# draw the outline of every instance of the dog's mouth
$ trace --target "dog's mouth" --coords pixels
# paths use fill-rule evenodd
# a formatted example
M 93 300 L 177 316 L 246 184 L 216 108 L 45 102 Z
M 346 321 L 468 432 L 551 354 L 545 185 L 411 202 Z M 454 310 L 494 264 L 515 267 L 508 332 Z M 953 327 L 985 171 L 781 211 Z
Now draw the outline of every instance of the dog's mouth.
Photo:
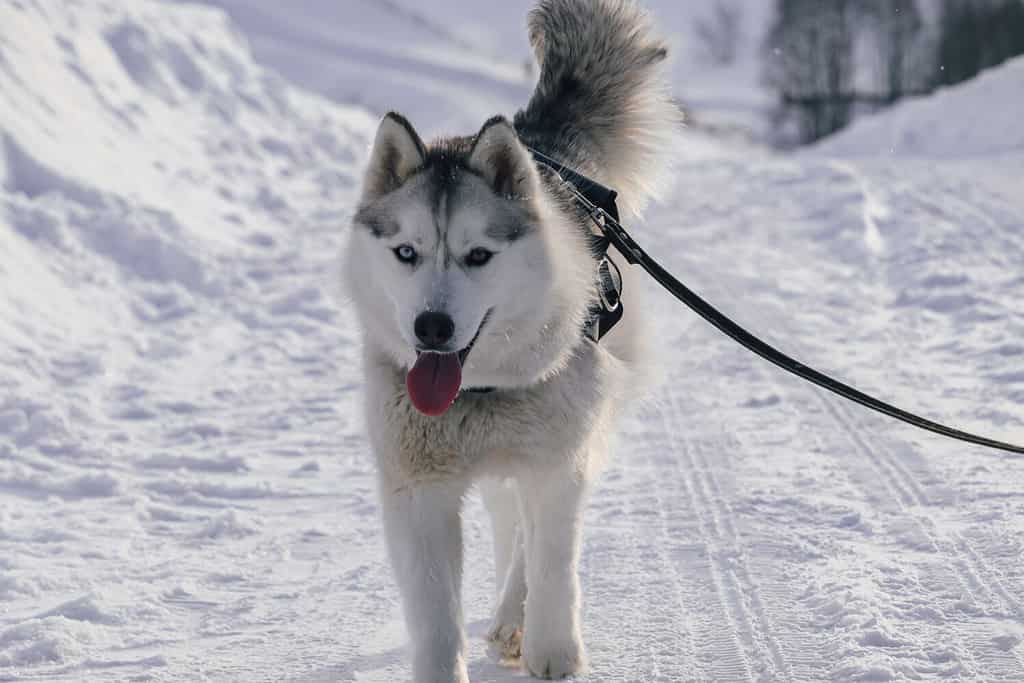
M 462 380 L 462 368 L 469 354 L 472 350 L 490 316 L 490 309 L 483 318 L 475 334 L 467 346 L 458 351 L 445 353 L 426 350 L 417 350 L 417 360 L 408 373 L 406 379 L 407 390 L 411 401 L 416 409 L 427 416 L 440 416 L 448 410 L 458 395 Z

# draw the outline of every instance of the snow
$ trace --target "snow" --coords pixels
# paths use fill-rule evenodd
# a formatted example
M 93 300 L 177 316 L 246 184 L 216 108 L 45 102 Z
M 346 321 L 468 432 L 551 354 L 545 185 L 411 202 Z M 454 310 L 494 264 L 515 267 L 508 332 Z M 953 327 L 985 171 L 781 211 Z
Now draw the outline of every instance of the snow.
M 372 464 L 360 419 L 357 332 L 337 283 L 338 258 L 377 114 L 393 106 L 426 130 L 469 132 L 493 112 L 512 112 L 529 90 L 522 22 L 527 4 L 373 3 L 220 1 L 226 10 L 178 3 L 14 0 L 0 5 L 0 576 L 0 680 L 396 681 L 408 679 L 406 636 L 380 533 Z M 582 568 L 591 681 L 1023 680 L 1024 669 L 1024 459 L 942 440 L 864 412 L 776 371 L 727 341 L 650 284 L 649 300 L 665 381 L 626 419 L 615 455 L 590 505 Z M 674 272 L 737 319 L 802 360 L 925 415 L 1017 443 L 1024 441 L 1024 226 L 1021 66 L 1019 59 L 965 84 L 871 117 L 810 150 L 788 156 L 690 131 L 678 150 L 677 191 L 633 231 Z M 473 498 L 466 511 L 465 607 L 473 681 L 523 680 L 490 660 L 484 644 L 493 587 L 487 521 Z M 711 69 L 682 49 L 676 67 L 680 95 L 689 76 L 705 100 L 755 106 L 761 97 L 743 60 L 716 91 Z M 650 3 L 678 45 L 703 3 Z
M 418 131 L 429 136 L 463 129 L 468 121 L 484 121 L 497 111 L 513 114 L 530 96 L 534 75 L 525 22 L 534 0 L 510 0 L 499 3 L 468 3 L 457 0 L 433 0 L 422 8 L 403 0 L 360 0 L 342 5 L 316 0 L 272 4 L 257 0 L 204 0 L 226 10 L 250 38 L 255 55 L 294 82 L 343 103 L 357 102 L 380 116 L 390 110 L 416 111 Z M 764 140 L 769 109 L 775 98 L 762 84 L 759 57 L 771 16 L 771 4 L 760 0 L 727 0 L 742 12 L 735 61 L 727 65 L 709 64 L 694 36 L 695 22 L 712 14 L 715 2 L 648 2 L 657 12 L 658 25 L 673 49 L 675 88 L 695 123 Z
M 818 148 L 825 154 L 859 157 L 887 154 L 938 159 L 976 158 L 1020 153 L 1024 148 L 1024 128 L 1019 124 L 1024 118 L 1024 57 L 1018 57 L 998 68 L 985 71 L 971 81 L 941 89 L 932 95 L 905 102 L 899 107 L 856 120 L 849 128 L 818 144 Z

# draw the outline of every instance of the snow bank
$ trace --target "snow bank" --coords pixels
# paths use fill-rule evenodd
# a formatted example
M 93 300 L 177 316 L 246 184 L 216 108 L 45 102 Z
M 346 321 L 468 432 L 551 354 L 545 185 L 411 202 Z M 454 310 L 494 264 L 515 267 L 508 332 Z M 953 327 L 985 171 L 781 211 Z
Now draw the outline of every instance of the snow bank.
M 179 680 L 200 678 L 185 649 L 153 645 L 188 638 L 193 618 L 153 588 L 168 561 L 179 575 L 224 585 L 223 576 L 238 576 L 224 548 L 236 543 L 249 547 L 264 525 L 264 516 L 247 509 L 253 502 L 294 496 L 300 484 L 269 482 L 263 454 L 289 449 L 269 434 L 291 421 L 309 426 L 316 418 L 261 413 L 232 424 L 223 411 L 257 410 L 281 348 L 301 358 L 341 340 L 327 307 L 334 263 L 375 122 L 368 114 L 297 91 L 255 63 L 243 38 L 219 9 L 185 4 L 53 1 L 0 3 L 0 387 L 0 678 L 108 679 L 110 670 L 144 672 L 175 664 Z M 298 464 L 288 458 L 281 477 L 285 482 Z M 308 434 L 300 453 L 314 458 Z M 313 480 L 301 482 L 305 492 L 324 485 Z M 250 443 L 250 452 L 234 452 L 237 441 Z M 238 439 L 246 428 L 265 436 Z M 336 428 L 333 410 L 319 413 Z M 307 362 L 306 372 L 327 375 Z
M 874 115 L 859 118 L 848 128 L 822 141 L 811 149 L 822 154 L 845 156 L 897 155 L 941 159 L 998 155 L 1024 150 L 1024 61 L 1024 57 L 1019 57 L 961 84 L 942 89 L 928 96 L 907 100 Z
M 290 181 L 280 173 L 286 162 L 323 164 L 324 171 L 349 174 L 360 149 L 351 143 L 366 131 L 367 118 L 357 111 L 325 107 L 312 98 L 290 91 L 278 77 L 267 75 L 252 62 L 245 43 L 219 10 L 189 5 L 167 7 L 153 2 L 32 5 L 6 4 L 0 9 L 6 44 L 0 66 L 6 76 L 0 83 L 0 131 L 5 157 L 3 185 L 8 191 L 32 198 L 54 191 L 91 207 L 99 203 L 99 193 L 107 192 L 169 212 L 210 236 L 232 231 L 237 222 L 227 216 L 237 193 L 251 193 L 246 203 L 255 208 L 271 209 L 275 187 Z M 304 132 L 306 140 L 284 143 L 280 141 Z M 254 169 L 245 161 L 257 158 L 263 162 Z

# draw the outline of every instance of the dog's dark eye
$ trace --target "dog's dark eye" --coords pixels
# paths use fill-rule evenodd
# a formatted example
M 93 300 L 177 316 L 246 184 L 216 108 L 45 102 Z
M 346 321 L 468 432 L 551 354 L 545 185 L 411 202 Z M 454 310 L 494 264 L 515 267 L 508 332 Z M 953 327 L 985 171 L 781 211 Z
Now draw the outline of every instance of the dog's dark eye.
M 393 249 L 394 254 L 399 261 L 410 264 L 414 263 L 417 259 L 417 252 L 413 247 L 407 244 L 403 244 Z
M 465 258 L 465 263 L 469 266 L 477 267 L 485 265 L 490 260 L 494 253 L 482 247 L 477 247 L 470 251 Z

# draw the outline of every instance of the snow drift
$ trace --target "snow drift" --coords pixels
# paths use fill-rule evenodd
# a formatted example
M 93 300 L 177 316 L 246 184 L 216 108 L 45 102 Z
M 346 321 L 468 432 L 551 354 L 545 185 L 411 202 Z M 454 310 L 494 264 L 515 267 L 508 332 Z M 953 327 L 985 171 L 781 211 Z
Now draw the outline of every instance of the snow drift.
M 941 89 L 929 96 L 903 101 L 890 109 L 855 120 L 851 126 L 815 145 L 821 153 L 860 157 L 886 154 L 941 159 L 948 159 L 1017 154 L 1024 148 L 1024 56 L 982 73 L 974 79 L 958 85 Z
M 236 630 L 232 590 L 247 574 L 245 554 L 288 550 L 255 550 L 264 515 L 251 513 L 251 501 L 295 497 L 289 516 L 329 488 L 309 478 L 318 468 L 313 421 L 336 430 L 346 401 L 330 352 L 344 341 L 334 325 L 333 265 L 358 181 L 358 170 L 375 123 L 369 115 L 298 92 L 253 62 L 244 39 L 217 9 L 150 2 L 26 3 L 0 4 L 0 380 L 0 678 L 111 679 L 170 668 L 173 680 L 192 679 L 217 671 L 216 656 L 187 656 L 192 638 Z M 304 373 L 323 379 L 332 402 L 284 388 Z M 273 385 L 301 407 L 299 419 L 261 403 Z M 276 482 L 257 462 L 268 453 L 284 453 Z M 299 447 L 280 438 L 291 422 L 307 427 Z M 269 435 L 241 450 L 228 445 L 244 431 Z M 297 375 L 272 370 L 285 357 L 304 365 Z M 320 529 L 305 525 L 297 534 L 320 539 Z M 249 413 L 245 426 L 221 411 Z M 240 547 L 234 561 L 222 552 L 225 544 Z M 282 572 L 296 567 L 282 558 Z

